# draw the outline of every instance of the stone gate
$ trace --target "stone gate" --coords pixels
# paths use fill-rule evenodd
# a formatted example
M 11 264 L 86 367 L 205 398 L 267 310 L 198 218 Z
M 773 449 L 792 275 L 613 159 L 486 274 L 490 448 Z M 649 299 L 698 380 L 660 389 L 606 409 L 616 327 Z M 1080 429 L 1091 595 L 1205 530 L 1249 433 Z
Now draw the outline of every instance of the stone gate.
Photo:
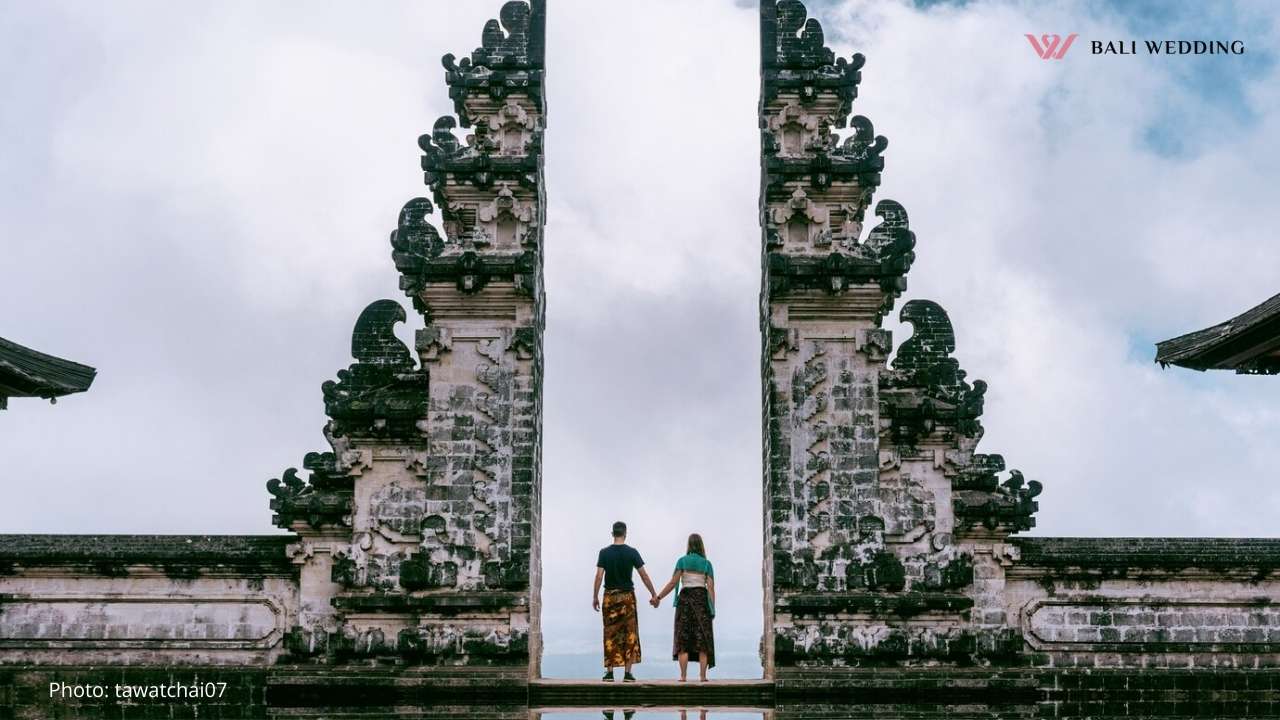
M 414 197 L 403 206 L 389 244 L 402 289 L 424 324 L 411 350 L 393 332 L 408 317 L 402 304 L 389 298 L 371 303 L 355 322 L 350 349 L 355 362 L 322 385 L 328 449 L 310 454 L 267 484 L 274 523 L 290 534 L 249 538 L 18 536 L 0 541 L 0 663 L 7 665 L 318 666 L 392 665 L 473 668 L 484 683 L 524 685 L 539 673 L 542 336 L 544 327 L 543 232 L 546 205 L 543 178 L 545 0 L 507 2 L 483 30 L 480 46 L 466 57 L 444 56 L 445 80 L 455 107 L 418 140 L 428 197 Z
M 411 352 L 394 335 L 393 326 L 407 317 L 400 303 L 384 299 L 371 304 L 357 320 L 351 344 L 355 363 L 323 386 L 330 452 L 308 454 L 302 464 L 311 474 L 305 482 L 291 469 L 269 484 L 276 525 L 296 533 L 299 541 L 287 549 L 300 567 L 301 606 L 286 649 L 292 658 L 328 662 L 385 657 L 416 664 L 509 667 L 520 678 L 538 674 L 539 647 L 542 335 L 544 327 L 542 145 L 546 107 L 543 93 L 545 1 L 509 2 L 484 29 L 481 47 L 460 60 L 447 54 L 443 61 L 454 110 L 419 139 L 425 182 L 432 194 L 406 202 L 390 241 L 401 287 L 424 322 Z M 438 208 L 444 233 L 430 220 Z
M 789 698 L 878 697 L 878 692 L 987 694 L 1057 702 L 1099 687 L 1161 693 L 1176 672 L 1276 701 L 1280 682 L 1280 540 L 1017 537 L 1033 527 L 1041 485 L 1006 467 L 1003 456 L 978 451 L 985 384 L 961 370 L 952 322 L 939 303 L 911 298 L 897 312 L 913 333 L 896 348 L 882 321 L 899 304 L 913 259 L 933 241 L 914 237 L 905 208 L 890 199 L 873 202 L 888 144 L 866 117 L 853 114 L 864 58 L 839 58 L 825 45 L 821 26 L 797 0 L 763 0 L 761 7 L 761 309 L 764 445 L 764 680 L 749 684 L 680 690 L 539 681 L 542 340 L 544 327 L 542 138 L 545 127 L 545 0 L 514 0 L 484 27 L 480 47 L 465 58 L 443 57 L 453 110 L 418 140 L 428 196 L 406 202 L 389 241 L 403 292 L 424 324 L 410 349 L 393 332 L 409 316 L 400 301 L 370 303 L 354 324 L 351 365 L 323 384 L 328 449 L 310 454 L 267 484 L 274 523 L 288 534 L 267 536 L 0 536 L 0 703 L 40 705 L 39 689 L 52 680 L 227 678 L 236 692 L 201 712 L 210 716 L 270 705 L 416 705 L 448 699 L 486 702 L 495 717 L 518 717 L 531 705 L 595 704 L 608 699 L 763 706 Z
M 761 6 L 761 215 L 763 249 L 761 307 L 764 445 L 765 674 L 792 688 L 847 683 L 857 668 L 1003 666 L 1042 668 L 1259 668 L 1280 666 L 1280 611 L 1272 604 L 1280 592 L 1280 542 L 1273 540 L 1014 537 L 1033 527 L 1041 484 L 1007 468 L 1002 455 L 978 452 L 986 382 L 968 379 L 955 356 L 957 341 L 947 312 L 936 302 L 913 298 L 898 312 L 913 334 L 896 348 L 881 322 L 907 288 L 906 277 L 917 251 L 927 252 L 928 238 L 918 244 L 903 206 L 886 198 L 872 205 L 888 144 L 868 118 L 853 113 L 864 57 L 838 58 L 824 43 L 823 29 L 798 0 L 766 0 Z M 868 231 L 868 209 L 880 220 Z

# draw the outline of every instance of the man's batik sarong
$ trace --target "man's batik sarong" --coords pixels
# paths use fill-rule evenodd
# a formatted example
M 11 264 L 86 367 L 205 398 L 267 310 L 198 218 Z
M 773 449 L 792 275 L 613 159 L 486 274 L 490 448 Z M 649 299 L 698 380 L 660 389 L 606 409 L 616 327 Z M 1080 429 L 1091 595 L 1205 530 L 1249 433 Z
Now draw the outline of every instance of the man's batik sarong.
M 634 592 L 630 590 L 605 590 L 602 609 L 604 627 L 603 631 L 604 665 L 607 669 L 641 662 L 641 650 L 638 632 L 638 621 L 636 601 Z

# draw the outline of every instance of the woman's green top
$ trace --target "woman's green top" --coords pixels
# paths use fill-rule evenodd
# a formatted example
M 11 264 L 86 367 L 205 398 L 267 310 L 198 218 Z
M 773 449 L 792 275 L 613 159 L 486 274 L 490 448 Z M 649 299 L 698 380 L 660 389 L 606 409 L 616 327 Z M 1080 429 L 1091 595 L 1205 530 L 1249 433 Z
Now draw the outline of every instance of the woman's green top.
M 704 557 L 695 553 L 689 553 L 679 559 L 676 564 L 675 570 L 692 572 L 704 574 L 709 578 L 714 578 L 714 570 L 712 564 Z M 711 594 L 708 590 L 708 605 L 711 616 L 714 617 L 715 613 L 714 603 L 711 598 Z M 678 604 L 681 587 L 677 580 L 673 605 Z

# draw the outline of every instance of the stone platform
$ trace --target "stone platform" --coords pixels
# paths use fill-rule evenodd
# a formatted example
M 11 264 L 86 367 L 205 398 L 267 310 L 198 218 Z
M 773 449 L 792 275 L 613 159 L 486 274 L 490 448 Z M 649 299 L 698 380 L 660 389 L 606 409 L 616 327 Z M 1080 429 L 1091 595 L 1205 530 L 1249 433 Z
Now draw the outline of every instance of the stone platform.
M 739 712 L 755 709 L 763 710 L 773 707 L 775 683 L 767 680 L 717 680 L 701 683 L 696 680 L 682 683 L 674 680 L 648 680 L 631 683 L 619 682 L 608 683 L 598 680 L 572 680 L 544 679 L 531 682 L 529 687 L 530 706 L 546 712 L 562 709 L 590 707 L 623 707 L 672 708 L 691 707 L 730 709 Z

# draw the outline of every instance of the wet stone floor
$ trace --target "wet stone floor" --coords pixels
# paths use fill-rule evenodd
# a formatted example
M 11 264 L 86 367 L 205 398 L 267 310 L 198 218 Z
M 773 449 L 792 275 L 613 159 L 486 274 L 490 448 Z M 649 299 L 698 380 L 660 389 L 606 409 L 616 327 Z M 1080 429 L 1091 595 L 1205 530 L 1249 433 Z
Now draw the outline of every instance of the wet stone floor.
M 341 713 L 306 715 L 307 720 L 346 720 L 350 718 L 393 720 L 588 720 L 938 720 L 1018 720 L 1061 719 L 1098 720 L 1140 718 L 1155 720 L 1172 720 L 1176 718 L 1280 718 L 1280 705 L 1268 702 L 1235 703 L 1187 698 L 1177 703 L 1108 702 L 1103 695 L 1086 704 L 1051 703 L 998 705 L 961 703 L 953 704 L 890 704 L 798 705 L 774 709 L 686 708 L 622 708 L 502 709 L 490 707 L 471 707 L 403 709 L 387 714 L 353 716 Z M 299 720 L 303 716 L 288 714 L 290 720 Z
M 80 706 L 46 705 L 7 707 L 0 702 L 0 720 L 128 720 L 196 718 L 250 720 L 516 720 L 863 720 L 933 720 L 942 718 L 964 720 L 1045 720 L 1145 718 L 1157 719 L 1192 718 L 1280 718 L 1280 701 L 1259 701 L 1205 700 L 1192 695 L 1178 700 L 1148 703 L 1110 700 L 1102 693 L 1088 701 L 1071 703 L 1045 702 L 1034 704 L 992 704 L 959 702 L 944 704 L 799 704 L 768 708 L 682 707 L 544 708 L 492 705 L 462 705 L 374 707 L 241 707 L 205 708 L 189 705 Z

